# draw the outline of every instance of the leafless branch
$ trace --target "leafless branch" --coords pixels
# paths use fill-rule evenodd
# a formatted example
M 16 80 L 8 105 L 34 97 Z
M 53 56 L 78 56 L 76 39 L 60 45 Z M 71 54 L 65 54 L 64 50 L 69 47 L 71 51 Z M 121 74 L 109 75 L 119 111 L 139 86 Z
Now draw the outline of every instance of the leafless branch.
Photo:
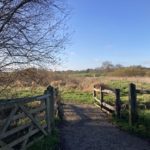
M 67 38 L 67 34 L 64 34 L 65 21 L 68 15 L 65 11 L 65 6 L 63 1 L 55 0 L 0 0 L 0 69 L 1 71 L 8 67 L 15 65 L 19 66 L 20 65 L 36 63 L 36 64 L 40 63 L 49 63 L 53 64 L 58 62 L 59 58 L 58 59 L 57 54 L 61 52 L 64 46 L 64 44 Z

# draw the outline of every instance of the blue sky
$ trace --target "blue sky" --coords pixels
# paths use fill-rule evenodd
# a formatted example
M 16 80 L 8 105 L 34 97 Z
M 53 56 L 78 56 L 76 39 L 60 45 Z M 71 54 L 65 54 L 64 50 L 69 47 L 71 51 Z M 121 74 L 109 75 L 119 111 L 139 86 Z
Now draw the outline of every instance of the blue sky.
M 70 32 L 74 31 L 72 37 L 70 41 L 70 45 L 66 47 L 67 59 L 61 68 L 66 69 L 78 70 L 82 69 L 99 67 L 103 61 L 110 61 L 115 64 L 119 63 L 125 65 L 143 65 L 149 67 L 150 65 L 150 0 L 68 0 L 69 5 L 72 9 L 72 13 L 69 22 Z

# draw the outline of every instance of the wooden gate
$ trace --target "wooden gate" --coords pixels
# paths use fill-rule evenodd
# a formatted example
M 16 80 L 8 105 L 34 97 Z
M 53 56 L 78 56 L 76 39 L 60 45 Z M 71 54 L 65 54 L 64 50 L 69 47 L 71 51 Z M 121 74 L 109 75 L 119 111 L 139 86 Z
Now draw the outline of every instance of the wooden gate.
M 56 97 L 55 93 L 56 93 L 53 87 L 49 86 L 45 92 L 44 95 L 32 97 L 6 100 L 0 100 L 0 150 L 16 150 L 25 149 L 31 145 L 37 140 L 43 138 L 43 137 L 51 134 L 51 130 L 54 122 L 54 104 Z

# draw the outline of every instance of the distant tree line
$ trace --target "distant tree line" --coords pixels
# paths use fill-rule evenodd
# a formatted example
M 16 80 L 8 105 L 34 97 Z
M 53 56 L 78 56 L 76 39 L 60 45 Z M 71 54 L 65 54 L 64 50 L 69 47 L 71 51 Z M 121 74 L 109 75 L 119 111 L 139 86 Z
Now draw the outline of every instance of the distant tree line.
M 150 76 L 150 68 L 142 67 L 144 66 L 138 65 L 137 66 L 135 65 L 126 67 L 120 64 L 117 64 L 115 65 L 108 61 L 104 61 L 106 62 L 103 62 L 101 66 L 94 69 L 91 69 L 89 68 L 85 70 L 80 70 L 74 71 L 72 70 L 64 71 L 69 74 L 73 74 L 87 76 L 91 77 L 92 76 L 97 76 L 95 77 L 102 76 L 116 76 L 120 77 L 124 76 L 128 77 L 137 76 Z
M 134 77 L 138 76 L 143 77 L 147 76 L 150 77 L 150 68 L 146 68 L 141 66 L 133 66 L 125 67 L 119 64 L 115 65 L 109 62 L 105 62 L 103 63 L 102 63 L 101 67 L 93 69 L 80 70 L 76 71 L 71 70 L 65 71 L 55 71 L 42 69 L 32 68 L 23 69 L 10 72 L 0 72 L 0 87 L 4 87 L 2 88 L 5 89 L 10 86 L 25 86 L 29 87 L 33 85 L 33 83 L 37 85 L 38 86 L 46 86 L 50 84 L 54 81 L 63 81 L 67 82 L 67 80 L 73 80 L 74 77 L 94 77 L 107 76 L 126 77 Z

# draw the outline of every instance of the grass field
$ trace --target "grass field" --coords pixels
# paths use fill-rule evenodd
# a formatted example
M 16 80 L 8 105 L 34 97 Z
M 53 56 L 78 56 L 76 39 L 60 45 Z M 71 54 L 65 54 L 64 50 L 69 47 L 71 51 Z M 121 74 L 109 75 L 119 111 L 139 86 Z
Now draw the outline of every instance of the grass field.
M 94 103 L 93 98 L 92 91 L 91 93 L 87 92 L 84 92 L 75 90 L 72 90 L 68 91 L 61 91 L 62 100 L 65 102 L 82 103 L 80 104 L 93 104 Z
M 102 77 L 98 78 L 92 77 L 86 77 L 88 78 L 83 77 L 73 78 L 64 85 L 59 87 L 62 99 L 65 102 L 69 102 L 85 104 L 89 104 L 93 105 L 94 101 L 93 98 L 92 89 L 94 84 L 99 83 L 103 83 L 113 88 L 119 88 L 121 91 L 121 104 L 128 103 L 128 99 L 129 83 L 133 83 L 136 84 L 137 88 L 140 89 L 149 89 L 150 91 L 150 78 L 141 78 L 137 77 L 131 78 L 127 78 L 107 77 Z M 146 137 L 150 137 L 150 94 L 148 95 L 144 94 L 142 95 L 138 95 L 137 97 L 139 109 L 138 108 L 139 116 L 139 121 L 135 126 L 131 127 L 128 124 L 128 113 L 122 110 L 122 114 L 123 118 L 124 119 L 118 120 L 114 118 L 113 121 L 119 126 L 125 130 L 136 133 L 137 134 Z M 32 90 L 27 87 L 24 88 L 18 88 L 8 89 L 4 92 L 1 94 L 1 98 L 7 98 L 24 97 L 43 94 L 43 93 L 46 88 L 47 87 L 40 87 L 32 89 Z M 114 105 L 114 96 L 110 95 L 104 95 L 104 100 L 110 104 Z
M 11 88 L 13 87 L 8 87 L 8 88 L 1 92 L 0 97 L 0 99 L 9 99 L 14 98 L 29 97 L 38 95 L 42 95 L 43 94 L 45 89 L 47 88 L 45 87 L 39 87 L 41 86 L 37 87 L 33 89 L 32 89 L 29 87 L 20 87 L 22 88 L 15 87 Z
M 126 116 L 122 118 L 121 119 L 117 119 L 114 115 L 112 118 L 113 123 L 117 124 L 120 128 L 126 131 L 137 135 L 143 138 L 149 139 L 150 137 L 150 110 L 139 110 L 139 117 L 138 121 L 134 126 L 130 126 L 128 122 L 128 113 L 126 112 L 121 112 L 125 114 L 122 114 Z

